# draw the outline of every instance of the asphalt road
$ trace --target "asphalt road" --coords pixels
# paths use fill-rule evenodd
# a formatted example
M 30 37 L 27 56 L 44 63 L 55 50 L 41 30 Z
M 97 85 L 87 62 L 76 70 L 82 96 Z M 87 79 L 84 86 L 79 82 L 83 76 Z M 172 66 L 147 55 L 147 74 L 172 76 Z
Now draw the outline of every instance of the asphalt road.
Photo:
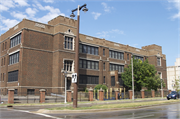
M 158 118 L 165 119 L 180 119 L 180 103 L 176 103 L 176 104 L 165 105 L 149 107 L 148 108 L 134 109 L 125 110 L 117 111 L 100 112 L 86 113 L 73 113 L 55 114 L 48 114 L 36 113 L 32 112 L 38 109 L 31 109 L 29 106 L 26 111 L 26 109 L 21 110 L 16 108 L 0 108 L 0 119 L 63 119 L 61 118 L 70 119 L 68 118 L 75 119 L 102 119 L 100 118 L 107 119 L 142 119 L 146 118 L 153 119 L 160 119 Z

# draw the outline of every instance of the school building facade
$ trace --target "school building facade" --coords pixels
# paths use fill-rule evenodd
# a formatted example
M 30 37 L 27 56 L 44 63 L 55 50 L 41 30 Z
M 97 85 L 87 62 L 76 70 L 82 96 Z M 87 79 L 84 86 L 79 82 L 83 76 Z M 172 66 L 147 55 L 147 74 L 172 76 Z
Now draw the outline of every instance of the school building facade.
M 19 23 L 0 36 L 0 65 L 0 69 L 1 81 L 0 79 L 1 88 L 0 90 L 2 94 L 6 94 L 8 89 L 15 89 L 16 92 L 37 92 L 41 89 L 46 89 L 46 91 L 54 93 L 59 93 L 64 91 L 65 81 L 65 76 L 64 71 L 67 71 L 67 89 L 73 90 L 73 85 L 71 82 L 71 76 L 74 72 L 75 58 L 75 42 L 77 27 L 77 21 L 73 19 L 62 16 L 58 16 L 50 21 L 46 24 L 41 23 L 34 21 L 24 19 Z M 167 85 L 166 60 L 166 56 L 162 52 L 162 47 L 154 44 L 152 45 L 145 46 L 140 49 L 131 46 L 113 42 L 103 39 L 98 38 L 91 36 L 80 34 L 79 39 L 79 82 L 78 86 L 79 90 L 84 90 L 85 88 L 94 87 L 98 84 L 103 84 L 111 88 L 124 88 L 123 83 L 121 76 L 121 73 L 124 72 L 124 68 L 130 64 L 130 60 L 132 55 L 136 58 L 143 60 L 143 61 L 148 58 L 150 64 L 153 64 L 156 68 L 158 73 Z

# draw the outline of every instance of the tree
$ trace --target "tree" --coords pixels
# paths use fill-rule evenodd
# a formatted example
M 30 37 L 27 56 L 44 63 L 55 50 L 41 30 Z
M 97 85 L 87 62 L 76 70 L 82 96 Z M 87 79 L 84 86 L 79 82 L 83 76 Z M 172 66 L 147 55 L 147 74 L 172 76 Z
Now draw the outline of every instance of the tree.
M 96 93 L 98 89 L 99 91 L 102 87 L 103 91 L 104 89 L 105 91 L 106 92 L 108 88 L 107 87 L 106 85 L 99 84 L 95 86 L 95 89 Z
M 173 87 L 176 91 L 179 91 L 180 89 L 180 82 L 179 84 L 180 80 L 180 79 L 178 80 L 179 79 L 175 79 L 175 83 Z
M 139 91 L 143 88 L 141 87 L 146 87 L 148 89 L 153 89 L 157 90 L 158 87 L 159 89 L 159 83 L 161 86 L 160 79 L 161 78 L 156 78 L 159 76 L 157 75 L 156 77 L 157 70 L 156 72 L 155 66 L 148 63 L 148 60 L 146 60 L 143 62 L 139 59 L 134 59 L 133 57 L 133 64 L 134 80 L 134 89 L 135 91 Z M 122 78 L 124 82 L 125 86 L 126 86 L 130 89 L 132 89 L 132 64 L 131 64 L 127 66 L 129 67 L 124 69 L 124 73 L 122 73 Z

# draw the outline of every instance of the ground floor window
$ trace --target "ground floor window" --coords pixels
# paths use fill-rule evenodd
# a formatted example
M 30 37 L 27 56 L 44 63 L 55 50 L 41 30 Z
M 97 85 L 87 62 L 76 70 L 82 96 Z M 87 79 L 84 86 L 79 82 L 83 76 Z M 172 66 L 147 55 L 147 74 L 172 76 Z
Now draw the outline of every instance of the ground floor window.
M 79 84 L 99 84 L 99 76 L 85 75 L 79 75 Z
M 111 76 L 111 86 L 115 86 L 115 76 Z
M 27 94 L 30 95 L 34 95 L 35 93 L 35 89 L 27 89 Z
M 122 79 L 121 76 L 118 76 L 118 81 L 120 86 L 124 86 L 122 85 L 124 84 Z
M 8 82 L 18 81 L 18 70 L 15 71 L 9 72 L 8 73 Z

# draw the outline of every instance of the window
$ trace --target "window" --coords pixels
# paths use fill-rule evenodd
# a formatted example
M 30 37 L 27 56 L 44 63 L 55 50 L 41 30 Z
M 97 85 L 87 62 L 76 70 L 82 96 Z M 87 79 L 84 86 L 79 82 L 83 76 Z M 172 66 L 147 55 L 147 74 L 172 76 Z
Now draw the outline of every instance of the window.
M 5 56 L 4 58 L 4 66 L 5 64 Z
M 142 56 L 139 56 L 133 55 L 134 59 L 141 59 L 139 60 L 144 61 Z
M 98 61 L 94 61 L 82 59 L 80 59 L 79 62 L 79 67 L 82 68 L 93 69 L 98 70 L 99 68 L 99 62 Z
M 3 57 L 1 60 L 1 66 L 3 66 Z
M 157 66 L 161 66 L 161 62 L 160 59 L 162 58 L 157 57 Z
M 85 53 L 94 55 L 98 55 L 98 47 L 91 46 L 83 44 L 80 44 L 79 52 L 81 53 Z
M 122 52 L 120 52 L 109 50 L 109 57 L 112 58 L 124 60 L 124 53 Z
M 124 72 L 124 65 L 112 64 L 110 64 L 110 71 L 118 70 L 118 72 Z
M 21 34 L 18 35 L 10 39 L 10 48 L 11 48 L 19 44 L 20 44 L 21 40 Z
M 80 75 L 79 78 L 79 84 L 99 84 L 99 76 L 85 75 Z
M 103 56 L 105 56 L 105 49 L 103 49 Z
M 4 51 L 4 44 L 3 42 L 2 51 Z
M 111 76 L 111 86 L 115 86 L 115 76 Z
M 118 76 L 118 81 L 120 86 L 124 86 L 122 85 L 124 84 L 122 79 L 121 76 Z
M 2 81 L 2 74 L 1 72 L 1 77 L 0 81 Z
M 5 50 L 7 46 L 7 42 L 5 42 Z
M 16 53 L 15 53 L 9 56 L 9 65 L 14 64 L 19 62 L 19 52 L 18 52 Z
M 65 60 L 64 63 L 64 71 L 72 71 L 72 67 L 73 61 L 67 60 Z
M 103 70 L 105 70 L 105 63 L 103 63 Z
M 8 82 L 18 81 L 18 70 L 15 71 L 9 72 L 8 73 Z
M 27 89 L 27 94 L 30 95 L 34 95 L 35 91 L 35 89 Z
M 67 49 L 73 50 L 73 39 L 74 38 L 70 37 L 65 36 L 65 42 L 64 40 L 65 44 L 64 42 L 64 48 Z
M 129 60 L 129 54 L 127 54 L 127 60 Z
M 104 84 L 105 82 L 105 75 L 104 77 Z
M 162 73 L 160 72 L 158 72 L 158 74 L 160 77 L 161 80 L 162 78 Z
M 3 82 L 4 80 L 4 72 L 3 74 Z

